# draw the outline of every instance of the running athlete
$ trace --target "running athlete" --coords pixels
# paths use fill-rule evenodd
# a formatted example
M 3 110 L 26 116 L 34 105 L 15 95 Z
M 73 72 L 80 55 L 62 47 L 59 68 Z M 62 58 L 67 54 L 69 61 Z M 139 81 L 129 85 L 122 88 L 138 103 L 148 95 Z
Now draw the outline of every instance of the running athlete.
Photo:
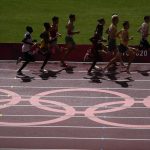
M 112 18 L 112 22 L 108 29 L 107 34 L 108 32 L 108 51 L 109 51 L 115 54 L 117 53 L 117 46 L 116 42 L 117 34 L 117 25 L 119 21 L 119 19 L 118 15 L 113 15 Z
M 148 41 L 148 36 L 150 35 L 149 30 L 150 16 L 145 16 L 144 19 L 144 21 L 141 26 L 138 30 L 138 32 L 142 33 L 141 34 L 141 37 L 139 49 L 142 50 L 142 49 L 147 50 L 149 50 L 150 49 L 150 45 Z
M 50 35 L 50 25 L 47 21 L 45 24 L 44 22 L 44 28 L 45 28 L 44 32 L 41 33 L 40 36 L 42 40 L 41 39 L 40 51 L 39 49 L 40 54 L 41 54 L 45 57 L 42 65 L 40 69 L 41 72 L 45 72 L 48 71 L 44 69 L 45 66 L 50 58 L 51 54 L 50 49 L 50 42 L 51 44 Z
M 52 41 L 51 44 L 51 50 L 54 54 L 55 51 L 60 49 L 57 43 L 58 38 L 57 40 L 57 38 L 62 35 L 58 32 L 58 28 L 59 18 L 55 16 L 52 18 L 52 24 L 50 28 L 50 40 Z
M 118 38 L 117 25 L 119 21 L 119 19 L 118 15 L 113 15 L 112 18 L 112 23 L 109 27 L 108 32 L 107 30 L 108 36 L 108 51 L 109 51 L 115 54 L 114 56 L 106 66 L 105 68 L 104 66 L 104 71 L 109 68 L 110 65 L 115 64 L 116 64 L 117 60 L 119 59 L 120 62 L 123 67 L 124 65 L 122 59 L 120 56 L 120 53 L 118 51 L 116 42 L 116 38 Z
M 72 15 L 69 15 L 69 20 L 66 26 L 67 32 L 67 36 L 65 37 L 66 47 L 67 47 L 63 56 L 61 59 L 61 64 L 63 67 L 67 67 L 67 65 L 64 61 L 65 59 L 72 50 L 74 50 L 76 45 L 74 40 L 73 37 L 75 34 L 79 34 L 81 32 L 79 31 L 74 31 L 74 27 L 75 29 L 74 24 L 74 23 L 76 19 L 75 15 L 74 14 L 70 14 Z
M 100 55 L 104 52 L 106 52 L 103 50 L 106 50 L 106 47 L 101 43 L 106 41 L 107 40 L 103 39 L 103 30 L 105 23 L 105 22 L 104 18 L 102 18 L 98 20 L 98 24 L 95 31 L 94 36 L 91 38 L 90 39 L 91 43 L 92 41 L 92 46 L 91 53 L 92 53 L 94 58 L 91 66 L 88 71 L 88 74 L 90 74 L 92 70 L 95 66 L 99 59 L 101 59 Z
M 120 60 L 122 60 L 122 55 L 123 53 L 127 53 L 129 56 L 128 65 L 126 69 L 126 71 L 129 75 L 130 73 L 130 71 L 129 71 L 131 63 L 135 57 L 136 52 L 137 50 L 133 48 L 128 46 L 129 39 L 130 40 L 133 38 L 131 37 L 130 39 L 129 35 L 128 31 L 130 26 L 128 21 L 125 21 L 123 24 L 123 28 L 120 32 L 119 31 L 117 35 L 120 39 L 120 45 L 118 46 L 118 50 L 119 50 L 113 58 L 104 69 L 104 70 L 108 68 L 109 68 L 109 66 L 115 62 L 117 62 L 118 58 Z
M 118 47 L 120 56 L 118 57 L 122 57 L 123 52 L 124 53 L 127 53 L 129 58 L 128 59 L 128 65 L 125 71 L 129 74 L 130 74 L 130 71 L 129 70 L 132 62 L 136 55 L 137 50 L 134 48 L 128 46 L 128 44 L 129 40 L 133 39 L 133 37 L 129 37 L 129 33 L 128 31 L 130 27 L 130 25 L 128 21 L 125 21 L 123 24 L 123 28 L 118 34 L 118 35 L 120 39 L 120 45 Z
M 31 33 L 32 35 L 33 30 L 32 27 L 28 26 L 26 28 L 26 32 L 22 41 L 23 42 L 22 49 L 22 58 L 18 58 L 20 59 L 24 61 L 25 61 L 17 72 L 17 75 L 23 75 L 22 70 L 26 67 L 29 62 L 33 62 L 34 61 L 34 57 L 32 52 L 31 50 L 33 43 L 34 45 L 32 38 Z M 17 61 L 18 63 L 18 60 Z

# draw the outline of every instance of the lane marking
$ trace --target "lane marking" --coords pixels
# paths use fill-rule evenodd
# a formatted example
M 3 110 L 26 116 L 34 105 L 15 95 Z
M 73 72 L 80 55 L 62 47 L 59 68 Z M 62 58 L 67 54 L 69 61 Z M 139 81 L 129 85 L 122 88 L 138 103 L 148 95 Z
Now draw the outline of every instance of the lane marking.
M 112 108 L 116 108 L 116 106 L 100 106 L 100 107 L 93 105 L 83 105 L 85 106 L 77 105 L 68 105 L 75 108 L 85 108 L 89 107 L 94 108 L 106 108 L 104 109 L 108 108 L 106 109 Z M 27 104 L 23 105 L 18 104 L 20 105 L 15 104 L 15 105 L 4 104 L 0 104 L 0 108 L 1 106 L 5 106 L 20 107 L 30 107 L 41 106 L 41 105 L 36 104 L 38 105 Z M 137 106 L 133 107 L 120 106 L 121 108 L 136 109 L 150 109 L 146 107 L 135 107 Z M 42 106 L 46 106 L 56 108 L 58 108 L 58 106 L 46 104 L 45 105 L 43 104 Z M 22 101 L 29 101 L 26 99 L 24 100 Z M 144 103 L 142 102 L 137 102 L 140 103 Z M 135 103 L 137 103 L 136 101 Z
M 68 98 L 83 99 L 114 99 L 112 98 L 117 99 L 122 99 L 121 97 L 113 96 L 108 96 L 110 97 L 105 96 L 107 97 L 103 96 L 96 96 L 98 97 L 94 96 L 95 97 L 91 96 L 69 96 L 65 95 L 67 96 L 59 95 L 60 96 L 54 95 L 56 96 L 43 96 L 43 98 Z M 21 97 L 31 98 L 33 95 L 24 95 L 20 94 Z M 0 94 L 0 97 L 11 97 L 11 95 L 6 95 Z M 141 100 L 145 98 L 133 97 L 132 98 Z M 26 101 L 26 99 L 23 100 Z M 137 100 L 136 102 L 138 102 Z
M 60 81 L 58 80 L 62 81 L 66 81 L 64 82 L 69 81 L 87 81 L 92 79 L 88 78 L 89 79 L 81 78 L 71 78 L 73 79 L 65 78 L 55 78 L 51 79 L 54 80 Z M 0 80 L 19 80 L 22 78 L 12 77 L 14 78 L 10 77 L 0 77 Z M 145 79 L 141 80 L 135 80 L 132 82 L 150 82 L 150 80 L 146 80 Z M 114 81 L 121 82 L 125 81 L 123 82 L 131 82 L 128 80 L 123 79 L 121 80 L 112 80 Z M 38 80 L 42 80 L 42 79 L 37 77 L 36 79 L 36 77 L 33 79 Z M 104 79 L 106 81 L 113 81 L 110 79 L 106 79 L 108 78 Z M 99 78 L 99 80 L 104 80 L 100 78 Z
M 61 87 L 57 86 L 59 87 L 49 86 L 42 86 L 44 87 L 40 86 L 42 87 L 38 86 L 23 86 L 9 85 L 8 86 L 6 85 L 1 86 L 3 85 L 0 86 L 2 88 L 24 88 L 39 89 L 67 89 L 65 88 L 69 89 L 70 88 L 70 89 L 77 88 L 85 88 L 83 87 L 71 87 L 72 86 L 68 87 L 63 87 L 65 86 Z M 125 90 L 123 91 L 128 90 L 133 90 L 138 91 L 136 90 L 143 91 L 149 91 L 150 89 L 150 88 L 145 88 L 147 89 L 141 88 L 143 89 L 139 88 L 112 88 L 105 87 L 101 88 L 96 88 L 99 89 L 114 90 Z
M 85 62 L 81 61 L 83 62 L 70 61 L 66 61 L 67 64 L 90 64 L 93 62 Z M 16 61 L 17 60 L 0 60 L 0 63 L 14 63 L 15 65 Z M 59 66 L 60 62 L 61 61 L 49 61 L 48 64 L 58 64 Z M 150 63 L 132 63 L 132 65 L 140 64 L 143 65 L 149 65 Z M 34 64 L 43 63 L 43 61 L 37 61 L 33 63 L 31 63 L 31 65 Z M 106 64 L 109 62 L 97 62 L 97 64 Z
M 150 119 L 150 117 L 136 117 L 134 116 L 130 117 L 126 116 L 122 117 L 116 116 L 95 116 L 97 117 L 91 116 L 87 116 L 90 118 L 97 118 L 95 117 L 106 119 Z M 33 115 L 35 114 L 29 115 L 11 115 L 7 114 L 9 115 L 5 114 L 7 115 L 1 115 L 4 117 L 60 117 L 63 115 Z M 86 118 L 86 116 L 85 116 L 77 115 L 79 116 L 75 115 L 77 116 L 69 115 L 64 115 L 67 116 L 75 118 Z M 83 112 L 82 111 L 77 114 L 82 114 Z
M 33 71 L 37 72 L 40 70 L 38 69 L 32 69 L 28 70 L 30 69 L 26 69 L 22 71 L 27 72 L 35 72 Z M 17 69 L 0 69 L 0 71 L 7 71 L 12 72 L 10 71 L 14 72 L 17 72 Z M 72 72 L 79 73 L 87 73 L 87 70 L 75 70 Z M 140 72 L 136 71 L 132 71 L 129 73 L 134 74 L 140 74 Z M 59 70 L 53 69 L 51 70 L 53 71 L 57 71 Z M 150 73 L 150 71 L 145 72 L 148 73 Z M 142 69 L 141 72 L 142 74 Z M 143 70 L 143 72 L 144 72 L 144 71 Z M 40 73 L 40 72 L 39 71 L 39 73 Z
M 86 137 L 40 137 L 42 136 L 38 137 L 39 136 L 35 137 L 31 137 L 27 136 L 29 137 L 15 136 L 0 136 L 0 139 L 59 139 L 74 140 L 108 140 L 113 141 L 111 140 L 118 141 L 150 141 L 150 138 L 144 138 L 146 139 L 142 138 L 144 139 L 140 138 L 142 139 L 138 138 L 132 138 L 134 139 L 128 138 L 108 138 L 102 137 L 98 138 L 90 137 L 92 138 Z
M 116 129 L 121 130 L 119 129 L 134 130 L 142 130 L 140 129 L 145 130 L 149 130 L 149 128 L 148 127 L 144 127 L 132 128 L 121 127 L 107 126 L 97 126 L 99 127 L 95 126 L 50 126 L 46 125 L 48 126 L 43 125 L 41 126 L 37 125 L 27 126 L 18 126 L 20 125 L 16 126 L 2 125 L 0 125 L 0 127 L 8 128 L 6 127 L 13 128 L 17 128 L 15 127 L 20 128 L 66 128 L 81 129 Z

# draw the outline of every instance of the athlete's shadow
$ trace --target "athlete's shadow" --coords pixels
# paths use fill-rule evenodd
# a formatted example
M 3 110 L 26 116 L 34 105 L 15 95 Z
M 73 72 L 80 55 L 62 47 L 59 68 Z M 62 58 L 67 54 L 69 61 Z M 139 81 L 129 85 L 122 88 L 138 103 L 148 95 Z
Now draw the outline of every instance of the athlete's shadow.
M 137 72 L 144 76 L 149 76 L 149 74 L 150 70 L 141 70 L 143 71 L 139 70 L 136 70 Z
M 104 75 L 109 79 L 113 81 L 118 80 L 116 79 L 120 78 L 115 76 L 119 74 L 119 73 L 115 71 L 110 71 Z
M 61 73 L 60 72 L 64 70 L 65 69 L 60 69 L 62 70 L 54 71 L 49 70 L 44 72 L 43 72 L 38 76 L 40 76 L 42 80 L 48 80 L 51 76 L 53 78 L 57 78 L 57 75 Z
M 97 76 L 94 75 L 90 78 L 91 82 L 98 83 L 102 83 L 101 78 Z
M 67 72 L 65 73 L 72 74 L 74 73 L 74 68 L 76 68 L 76 66 L 68 66 L 63 69 Z
M 124 79 L 127 79 L 123 81 L 116 81 L 114 82 L 118 84 L 122 86 L 120 87 L 127 88 L 132 85 L 127 84 L 134 81 L 131 77 L 128 77 Z
M 100 71 L 95 71 L 91 73 L 89 73 L 87 74 L 91 77 L 83 77 L 86 79 L 90 79 L 91 82 L 94 83 L 92 82 L 97 83 L 102 83 L 102 80 L 107 80 L 104 78 L 104 74 Z
M 29 76 L 24 74 L 20 76 L 18 74 L 16 77 L 21 79 L 22 82 L 32 82 L 30 81 L 35 80 L 35 77 Z
M 90 79 L 92 82 L 97 83 L 102 83 L 102 80 L 110 80 L 114 81 L 118 79 L 116 76 L 118 74 L 120 74 L 114 70 L 109 70 L 109 72 L 107 73 L 103 73 L 103 71 L 101 70 L 95 70 L 94 72 L 87 74 L 92 77 L 88 78 L 84 77 L 87 79 Z M 109 79 L 104 78 L 106 77 Z
M 118 68 L 116 67 L 118 66 L 116 63 L 116 65 L 113 64 L 112 66 L 108 68 L 108 72 L 103 74 L 110 80 L 113 81 L 118 79 L 120 77 L 115 76 L 119 74 L 117 71 Z

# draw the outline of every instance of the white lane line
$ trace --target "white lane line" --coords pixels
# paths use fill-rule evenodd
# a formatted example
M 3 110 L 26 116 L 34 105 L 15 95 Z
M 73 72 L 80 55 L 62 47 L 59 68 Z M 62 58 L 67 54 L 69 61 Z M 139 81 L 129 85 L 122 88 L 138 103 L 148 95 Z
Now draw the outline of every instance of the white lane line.
M 69 96 L 65 95 L 67 96 L 59 95 L 60 96 L 55 95 L 53 96 L 42 96 L 42 98 L 74 98 L 81 99 L 79 98 L 88 99 L 114 99 L 112 98 L 119 99 L 123 99 L 120 97 L 115 96 L 117 97 L 110 97 L 112 96 L 109 97 L 105 96 L 107 97 L 103 96 L 96 97 L 90 96 L 91 97 L 87 96 Z M 30 98 L 34 95 L 22 95 L 18 94 L 22 97 L 26 98 Z M 12 97 L 9 95 L 2 95 L 4 94 L 0 95 L 0 97 Z M 139 98 L 133 97 L 131 98 L 138 99 L 145 99 L 143 98 Z M 34 97 L 36 97 L 35 95 Z M 38 99 L 38 96 L 37 97 Z
M 6 127 L 13 128 L 17 128 L 15 127 L 20 128 L 69 128 L 73 129 L 71 128 L 76 129 L 116 129 L 121 130 L 119 129 L 134 130 L 150 130 L 150 128 L 148 127 L 139 127 L 135 128 L 137 127 L 131 128 L 125 127 L 121 127 L 107 126 L 47 126 L 49 125 L 45 126 L 44 125 L 40 126 L 35 126 L 37 125 L 33 126 L 35 125 L 31 126 L 22 126 L 16 125 L 12 126 L 6 125 L 1 125 L 0 123 L 0 127 L 8 128 Z
M 106 96 L 78 96 L 74 95 L 76 96 L 61 95 L 56 95 L 52 96 L 41 96 L 44 98 L 68 98 L 83 99 L 105 99 L 103 100 L 110 99 L 123 99 L 121 97 L 115 96 L 108 96 L 110 97 Z M 29 101 L 27 100 L 33 96 L 34 95 L 25 95 L 19 94 L 20 96 L 24 98 L 24 99 L 21 100 L 25 101 Z M 146 97 L 132 97 L 133 99 L 138 100 L 142 100 Z M 9 98 L 7 97 L 11 98 L 11 95 L 8 95 L 0 94 L 0 97 L 2 97 Z M 141 101 L 136 101 L 136 103 L 141 103 Z
M 17 72 L 17 69 L 0 69 L 0 71 L 4 71 L 13 72 Z M 27 72 L 37 72 L 40 70 L 36 69 L 32 69 L 28 70 L 30 69 L 26 69 L 22 71 Z M 72 72 L 79 73 L 87 73 L 87 70 L 75 70 Z M 136 71 L 130 71 L 131 74 L 138 74 L 141 72 Z M 60 71 L 58 70 L 53 69 L 55 70 L 53 70 L 52 68 L 52 71 Z M 150 73 L 150 71 L 145 72 L 148 73 Z M 141 71 L 142 74 L 142 69 Z M 144 72 L 144 71 L 143 70 L 143 72 Z M 40 72 L 39 71 L 39 73 L 40 73 Z
M 112 116 L 88 116 L 90 118 L 96 118 L 111 119 L 150 119 L 150 117 L 138 117 L 132 116 L 133 117 L 124 116 L 126 117 Z M 62 117 L 62 115 L 1 115 L 4 117 Z M 69 116 L 69 117 L 78 118 L 87 118 L 87 116 L 81 116 L 77 115 L 79 116 L 68 115 L 64 115 L 68 117 Z
M 110 99 L 123 99 L 121 97 L 117 97 L 113 96 L 115 97 L 111 96 L 109 97 L 105 96 L 107 97 L 103 96 L 99 96 L 95 97 L 96 96 L 92 97 L 94 96 L 69 96 L 65 95 L 67 96 L 59 95 L 60 96 L 55 95 L 53 96 L 42 96 L 42 98 L 67 98 L 82 99 L 105 99 L 103 100 Z M 25 98 L 21 100 L 26 101 L 34 95 L 26 95 L 18 94 L 22 97 L 23 97 Z M 0 94 L 0 97 L 6 97 L 7 99 L 7 97 L 11 98 L 11 95 L 6 95 Z M 142 100 L 144 99 L 144 97 L 142 98 L 136 97 L 132 97 L 133 99 Z M 141 101 L 138 102 L 137 100 L 136 103 L 141 103 Z M 36 97 L 35 95 L 34 97 Z M 38 96 L 37 97 L 38 99 Z
M 0 86 L 0 88 L 26 88 L 30 89 L 28 88 L 35 89 L 75 89 L 84 88 L 88 88 L 86 87 L 70 87 L 72 86 L 68 87 L 63 87 L 65 86 L 61 87 L 57 87 L 45 86 L 41 87 L 43 86 L 39 87 L 41 86 L 20 86 L 10 85 L 6 86 L 8 85 L 2 85 L 4 86 Z M 150 89 L 150 88 L 145 88 L 147 89 L 141 88 L 143 89 L 139 88 L 112 88 L 105 87 L 101 88 L 97 88 L 95 89 L 99 89 L 103 90 L 101 89 L 110 90 L 132 90 L 139 91 L 137 90 L 142 91 L 149 91 Z
M 36 137 L 32 136 L 34 137 L 25 136 L 27 137 L 17 136 L 0 136 L 0 139 L 62 139 L 66 140 L 64 139 L 69 140 L 108 140 L 113 141 L 111 140 L 116 141 L 150 141 L 150 138 L 141 139 L 139 138 L 132 138 L 134 139 L 128 138 L 107 138 L 103 137 L 99 138 L 91 137 L 92 138 L 86 137 L 40 137 L 42 136 L 38 137 L 38 136 Z
M 65 81 L 83 81 L 92 80 L 90 78 L 84 79 L 86 78 L 71 78 L 73 79 L 67 78 L 53 78 L 52 80 L 63 81 L 67 82 Z M 13 77 L 14 78 L 8 77 L 0 77 L 0 80 L 19 80 L 22 78 Z M 146 80 L 145 79 L 141 80 L 132 80 L 135 82 L 150 82 L 150 80 Z M 130 81 L 126 79 L 127 80 L 123 79 L 121 80 L 113 80 L 113 81 L 120 82 L 130 82 Z M 33 79 L 38 80 L 43 80 L 40 78 L 36 77 Z M 107 81 L 112 81 L 111 79 L 103 79 Z M 98 79 L 101 80 L 101 78 Z M 21 77 L 23 78 L 25 77 Z
M 137 106 L 132 107 L 118 106 L 98 106 L 98 107 L 91 105 L 85 105 L 83 106 L 79 105 L 81 106 L 74 105 L 70 105 L 67 107 L 80 108 L 90 108 L 88 107 L 93 108 L 101 108 L 110 109 L 118 107 L 120 108 L 131 109 L 150 109 L 150 108 L 144 107 L 135 107 Z M 31 104 L 27 105 L 19 105 L 15 104 L 17 105 L 2 104 L 1 103 L 0 107 L 3 106 L 1 107 L 6 106 L 11 107 L 9 106 L 14 107 L 37 107 L 42 105 L 29 105 Z M 49 105 L 46 105 L 42 104 L 43 108 L 44 106 L 48 107 L 59 108 L 61 107 L 61 105 L 59 106 L 47 104 Z

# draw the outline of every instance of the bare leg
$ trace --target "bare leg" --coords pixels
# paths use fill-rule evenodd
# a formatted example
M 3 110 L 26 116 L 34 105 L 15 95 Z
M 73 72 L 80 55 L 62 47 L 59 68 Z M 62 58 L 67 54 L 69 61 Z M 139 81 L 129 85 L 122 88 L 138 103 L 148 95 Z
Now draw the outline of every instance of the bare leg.
M 108 69 L 111 65 L 117 62 L 118 60 L 119 58 L 119 60 L 122 59 L 120 53 L 118 51 L 116 54 L 110 61 L 104 68 L 104 71 Z
M 26 67 L 29 62 L 30 61 L 25 61 L 17 72 L 18 76 L 20 74 L 21 76 L 22 72 L 21 71 Z
M 128 61 L 128 65 L 126 71 L 128 74 L 131 74 L 129 70 L 130 70 L 131 63 L 132 63 L 134 59 L 136 54 L 133 48 L 129 48 L 128 53 L 129 56 Z
M 45 57 L 44 61 L 41 67 L 41 71 L 42 71 L 50 58 L 50 53 L 47 53 Z
M 65 66 L 63 67 L 67 66 L 64 61 L 65 61 L 66 57 L 71 53 L 74 48 L 75 50 L 75 48 L 72 44 L 68 43 L 67 46 L 67 47 L 62 58 L 61 57 L 61 62 L 62 66 Z

